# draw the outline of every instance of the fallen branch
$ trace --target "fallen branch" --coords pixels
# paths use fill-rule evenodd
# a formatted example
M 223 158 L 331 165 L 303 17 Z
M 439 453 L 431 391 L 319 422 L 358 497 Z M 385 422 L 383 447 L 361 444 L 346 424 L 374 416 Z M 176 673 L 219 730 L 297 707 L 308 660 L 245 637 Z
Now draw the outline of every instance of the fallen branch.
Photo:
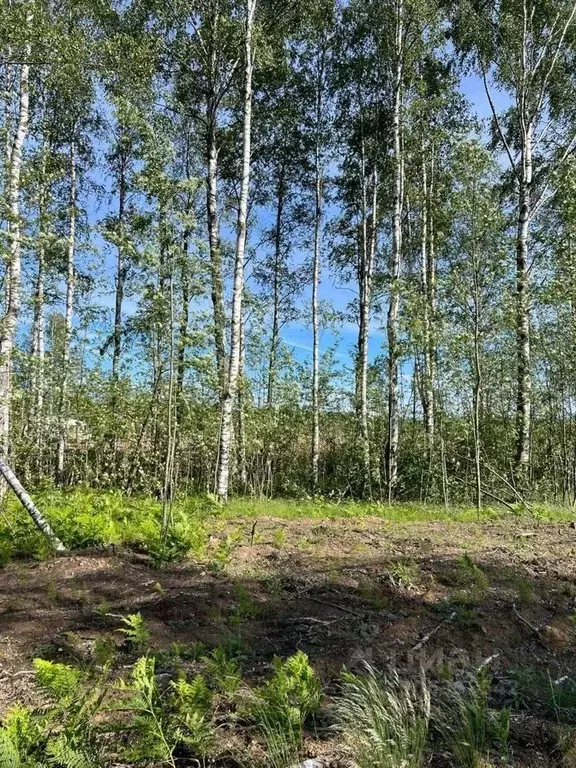
M 539 628 L 532 624 L 528 619 L 521 615 L 517 609 L 515 604 L 512 605 L 513 612 L 517 619 L 529 629 L 533 633 L 540 644 L 547 650 L 549 650 L 547 645 L 543 640 Z
M 452 621 L 456 618 L 457 614 L 456 612 L 452 612 L 451 614 L 442 621 L 433 629 L 427 634 L 412 648 L 412 652 L 418 651 L 448 622 Z
M 64 545 L 56 535 L 48 522 L 40 511 L 36 506 L 18 479 L 13 471 L 0 455 L 0 473 L 21 503 L 30 515 L 35 525 L 49 541 L 56 552 L 65 552 L 66 549 Z
M 305 599 L 315 602 L 319 604 L 334 608 L 352 615 L 358 618 L 362 618 L 362 614 L 359 613 L 341 605 L 328 601 L 323 600 L 309 595 L 304 595 Z

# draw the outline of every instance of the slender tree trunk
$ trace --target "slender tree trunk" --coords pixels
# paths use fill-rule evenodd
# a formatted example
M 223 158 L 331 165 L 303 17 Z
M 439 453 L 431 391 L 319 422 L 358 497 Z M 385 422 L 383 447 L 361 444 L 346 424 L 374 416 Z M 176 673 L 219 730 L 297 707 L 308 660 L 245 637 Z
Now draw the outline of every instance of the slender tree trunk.
M 272 327 L 268 371 L 267 394 L 267 408 L 272 408 L 274 401 L 274 389 L 276 377 L 277 352 L 279 340 L 280 322 L 280 294 L 281 276 L 280 272 L 282 253 L 282 225 L 285 189 L 284 178 L 284 163 L 282 162 L 279 171 L 277 196 L 276 219 L 274 233 L 274 262 Z
M 240 351 L 239 380 L 237 404 L 238 409 L 236 442 L 237 444 L 237 468 L 241 486 L 244 493 L 246 493 L 248 482 L 246 446 L 245 409 L 245 392 L 246 388 L 244 379 L 245 367 L 245 336 L 244 319 L 241 323 L 240 340 Z
M 375 166 L 372 175 L 372 194 L 371 230 L 368 234 L 368 204 L 365 151 L 364 140 L 361 146 L 362 221 L 361 228 L 361 243 L 359 251 L 358 277 L 359 295 L 359 315 L 358 348 L 356 367 L 356 398 L 357 420 L 362 460 L 362 490 L 368 497 L 372 496 L 372 479 L 369 432 L 368 401 L 368 345 L 373 272 L 376 244 L 376 232 L 378 175 Z
M 399 423 L 398 404 L 398 317 L 400 301 L 400 284 L 402 241 L 402 212 L 403 170 L 401 140 L 401 108 L 403 65 L 403 0 L 396 0 L 396 21 L 395 48 L 396 64 L 392 129 L 393 139 L 393 164 L 394 170 L 392 238 L 392 246 L 390 270 L 391 280 L 391 290 L 387 321 L 388 357 L 388 432 L 386 450 L 387 487 L 389 504 L 393 500 L 397 482 L 398 466 Z
M 530 459 L 531 403 L 531 355 L 529 301 L 529 267 L 528 260 L 529 238 L 529 228 L 531 207 L 532 163 L 532 126 L 528 125 L 523 142 L 519 186 L 519 208 L 517 228 L 516 263 L 516 330 L 517 352 L 517 404 L 516 427 L 516 469 L 519 483 L 524 486 L 527 484 Z
M 70 181 L 69 204 L 69 225 L 67 243 L 67 268 L 65 318 L 65 329 L 63 345 L 61 380 L 58 414 L 59 437 L 57 459 L 57 474 L 60 482 L 63 482 L 67 442 L 68 390 L 73 314 L 73 306 L 75 286 L 75 265 L 76 213 L 76 160 L 75 145 L 73 140 L 70 147 Z
M 474 444 L 474 455 L 476 490 L 476 504 L 479 512 L 482 507 L 482 483 L 481 460 L 481 437 L 480 416 L 482 381 L 482 372 L 480 346 L 480 301 L 478 279 L 478 271 L 476 267 L 474 277 L 474 320 L 473 341 L 474 347 L 473 351 L 474 361 L 473 367 L 474 371 L 473 388 L 473 422 Z
M 322 221 L 322 178 L 321 155 L 321 130 L 324 63 L 324 51 L 319 57 L 319 63 L 316 98 L 315 154 L 314 183 L 315 202 L 313 250 L 312 299 L 312 325 L 313 335 L 312 366 L 312 448 L 311 455 L 312 487 L 314 492 L 318 489 L 319 475 L 320 427 L 319 378 L 319 336 L 320 332 L 319 323 L 319 293 L 320 271 L 320 245 Z
M 20 68 L 20 90 L 18 114 L 18 122 L 11 149 L 6 188 L 6 196 L 9 214 L 8 243 L 8 260 L 6 282 L 6 310 L 0 326 L 0 455 L 7 456 L 9 446 L 12 384 L 11 367 L 14 338 L 19 315 L 21 299 L 21 237 L 20 214 L 20 184 L 23 147 L 28 133 L 29 109 L 29 61 L 31 54 L 31 46 L 28 42 L 24 51 L 24 60 Z M 32 22 L 32 14 L 29 10 L 26 19 L 28 29 Z
M 116 281 L 115 310 L 113 341 L 112 374 L 113 391 L 112 408 L 112 413 L 115 414 L 117 405 L 117 389 L 120 373 L 121 347 L 122 337 L 122 312 L 126 274 L 126 267 L 124 257 L 124 246 L 123 242 L 124 230 L 124 218 L 126 195 L 126 158 L 123 152 L 119 152 L 119 159 L 118 215 L 118 226 L 119 244 L 117 250 Z
M 175 415 L 174 401 L 175 379 L 174 350 L 175 352 L 174 332 L 174 260 L 171 256 L 170 265 L 169 284 L 168 288 L 169 294 L 169 368 L 167 415 L 167 440 L 164 464 L 164 470 L 162 500 L 162 537 L 166 537 L 173 523 L 173 509 L 174 471 L 178 424 Z
M 211 280 L 211 297 L 213 309 L 215 347 L 219 393 L 222 398 L 225 389 L 226 381 L 226 324 L 224 306 L 221 245 L 217 201 L 218 153 L 216 145 L 215 124 L 216 114 L 214 109 L 209 109 L 207 139 L 207 209 Z
M 185 407 L 184 390 L 184 381 L 186 369 L 186 351 L 188 344 L 189 320 L 190 288 L 189 253 L 189 239 L 190 233 L 186 230 L 180 262 L 181 304 L 178 338 L 177 373 L 176 384 L 178 409 L 178 421 L 181 425 Z
M 32 340 L 33 376 L 32 388 L 33 406 L 33 432 L 37 447 L 37 468 L 40 469 L 42 448 L 44 436 L 44 408 L 45 340 L 45 249 L 46 227 L 46 200 L 47 196 L 46 173 L 46 165 L 47 147 L 44 139 L 42 149 L 40 176 L 38 196 L 38 234 L 37 257 L 38 261 L 33 306 Z
M 423 149 L 422 168 L 423 202 L 422 207 L 421 276 L 422 311 L 423 333 L 423 357 L 424 363 L 422 380 L 422 400 L 428 459 L 429 474 L 431 470 L 434 442 L 434 430 L 435 424 L 432 367 L 431 306 L 430 296 L 431 288 L 429 279 L 430 275 L 430 264 L 431 248 L 428 240 L 429 232 L 428 210 L 429 202 L 429 192 L 426 156 Z
M 227 380 L 222 403 L 216 491 L 220 500 L 224 501 L 228 499 L 233 417 L 233 407 L 236 400 L 240 362 L 240 337 L 242 317 L 242 305 L 244 282 L 244 270 L 250 172 L 251 145 L 252 91 L 253 57 L 252 42 L 253 24 L 257 0 L 246 0 L 245 63 L 244 95 L 243 145 L 241 188 L 237 227 L 237 236 L 233 290 L 231 326 L 230 356 Z

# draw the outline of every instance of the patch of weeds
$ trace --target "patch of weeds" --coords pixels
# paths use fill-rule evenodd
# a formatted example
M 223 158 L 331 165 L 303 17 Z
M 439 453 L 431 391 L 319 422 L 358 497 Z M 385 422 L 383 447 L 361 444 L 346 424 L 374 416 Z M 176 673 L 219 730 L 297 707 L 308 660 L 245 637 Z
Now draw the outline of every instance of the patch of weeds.
M 174 641 L 170 647 L 170 654 L 176 659 L 180 660 L 199 661 L 206 653 L 206 646 L 200 641 L 196 641 L 190 644 L 185 644 Z
M 284 592 L 284 582 L 281 576 L 277 574 L 272 574 L 262 578 L 261 582 L 262 586 L 271 597 L 278 597 Z
M 464 553 L 458 562 L 458 581 L 464 586 L 476 589 L 481 592 L 485 592 L 489 587 L 490 583 L 487 575 L 471 558 L 467 553 Z
M 478 625 L 479 617 L 477 609 L 471 601 L 470 596 L 464 592 L 454 594 L 451 599 L 444 599 L 433 605 L 431 608 L 443 618 L 451 620 L 455 625 L 464 630 L 472 629 Z
M 236 544 L 232 538 L 228 537 L 225 539 L 220 541 L 208 562 L 208 568 L 212 574 L 219 574 L 225 572 L 226 568 L 229 563 L 232 554 L 236 546 Z
M 211 719 L 213 696 L 206 683 L 205 678 L 201 675 L 197 675 L 189 682 L 184 679 L 171 682 L 173 697 L 172 705 L 175 717 L 178 723 L 178 734 L 183 743 L 195 755 L 204 758 L 212 751 L 215 745 L 216 731 Z
M 302 536 L 296 540 L 295 545 L 301 550 L 305 552 L 309 552 L 313 550 L 314 546 L 314 542 L 306 536 Z
M 542 671 L 531 667 L 521 667 L 510 670 L 507 677 L 507 694 L 506 699 L 507 705 L 516 710 L 529 710 L 535 707 L 541 707 L 545 705 L 547 679 Z
M 271 679 L 261 688 L 257 692 L 257 700 L 253 707 L 252 712 L 254 719 L 258 722 L 265 722 L 269 725 L 274 722 L 281 726 L 292 727 L 301 726 L 310 715 L 318 710 L 321 698 L 321 684 L 305 653 L 299 651 L 285 660 L 276 657 L 273 662 L 274 671 Z
M 239 662 L 248 656 L 248 650 L 244 641 L 240 635 L 236 634 L 230 636 L 220 643 L 220 646 L 229 658 L 238 660 Z
M 272 540 L 271 545 L 276 549 L 281 549 L 286 542 L 287 537 L 286 532 L 283 528 L 277 528 L 274 532 L 272 536 Z
M 576 730 L 572 727 L 564 725 L 557 725 L 555 732 L 556 750 L 561 756 L 561 762 L 562 768 L 576 768 Z
M 112 665 L 117 653 L 117 649 L 113 639 L 109 634 L 96 640 L 92 653 L 92 658 L 97 665 L 101 667 L 108 667 Z
M 255 601 L 246 587 L 241 584 L 237 584 L 234 589 L 235 593 L 235 607 L 228 619 L 231 624 L 237 626 L 243 622 L 249 620 L 253 620 L 259 617 L 262 612 L 262 607 Z
M 444 708 L 437 716 L 437 724 L 446 741 L 453 758 L 453 764 L 463 768 L 483 768 L 494 754 L 507 755 L 510 724 L 510 712 L 506 709 L 500 710 L 489 708 L 490 678 L 482 671 L 473 679 L 464 694 L 453 685 L 449 686 Z
M 154 658 L 144 656 L 135 661 L 130 681 L 121 680 L 118 688 L 128 696 L 122 704 L 123 709 L 131 712 L 133 717 L 133 731 L 137 738 L 129 742 L 125 749 L 126 757 L 131 760 L 156 760 L 167 763 L 175 768 L 174 752 L 177 744 L 177 738 L 171 725 L 167 708 L 157 683 Z
M 390 606 L 390 601 L 388 597 L 381 592 L 378 588 L 368 584 L 362 584 L 356 590 L 359 597 L 364 601 L 369 604 L 372 609 L 378 611 L 387 610 Z
M 386 766 L 390 768 L 421 768 L 424 764 L 430 717 L 430 695 L 424 680 L 419 685 L 403 682 L 396 676 L 384 677 L 368 666 L 365 674 L 361 676 L 344 673 L 341 696 L 335 702 L 334 711 L 338 728 L 342 734 L 349 755 L 354 765 L 360 768 L 372 768 L 376 766 Z
M 108 616 L 111 612 L 111 605 L 106 601 L 102 601 L 101 603 L 97 604 L 94 608 L 95 613 L 103 619 Z
M 553 714 L 557 722 L 576 723 L 576 680 L 567 676 L 563 676 L 554 681 L 548 674 L 548 708 Z
M 36 684 L 44 693 L 45 701 L 39 709 L 27 708 L 17 705 L 4 714 L 0 731 L 0 765 L 19 767 L 47 765 L 69 768 L 103 765 L 104 760 L 93 717 L 100 709 L 107 690 L 105 677 L 89 682 L 87 676 L 79 670 L 69 666 L 37 658 L 33 662 L 36 674 Z
M 307 655 L 300 651 L 283 661 L 276 657 L 273 662 L 273 674 L 270 680 L 255 692 L 255 697 L 249 705 L 249 715 L 264 739 L 266 745 L 268 764 L 280 768 L 286 768 L 297 764 L 301 749 L 304 721 L 318 710 L 322 694 L 320 681 L 309 663 Z
M 576 679 L 565 675 L 554 680 L 548 671 L 531 667 L 521 667 L 510 670 L 508 674 L 507 684 L 507 702 L 513 709 L 530 711 L 539 708 L 560 723 L 576 723 Z
M 514 586 L 517 596 L 518 602 L 525 605 L 532 603 L 534 599 L 534 591 L 532 583 L 524 577 L 518 576 L 515 581 Z
M 203 657 L 202 660 L 205 664 L 206 673 L 209 681 L 217 690 L 226 695 L 232 696 L 239 690 L 242 680 L 242 675 L 240 663 L 237 658 L 232 658 L 224 647 L 218 645 L 210 654 Z
M 6 566 L 10 561 L 14 554 L 14 549 L 10 541 L 4 539 L 0 539 L 0 566 Z
M 53 582 L 49 582 L 46 588 L 46 595 L 49 605 L 55 605 L 59 602 L 60 596 L 59 591 L 57 587 Z
M 141 652 L 147 648 L 150 640 L 150 633 L 140 612 L 119 617 L 124 626 L 116 630 L 124 635 L 131 649 L 137 652 Z
M 212 605 L 207 610 L 207 617 L 212 621 L 217 622 L 221 622 L 224 618 L 222 611 L 218 605 Z
M 417 563 L 412 560 L 403 559 L 393 564 L 390 569 L 390 577 L 394 584 L 399 584 L 404 587 L 409 589 L 413 589 L 417 587 L 421 579 L 420 569 Z

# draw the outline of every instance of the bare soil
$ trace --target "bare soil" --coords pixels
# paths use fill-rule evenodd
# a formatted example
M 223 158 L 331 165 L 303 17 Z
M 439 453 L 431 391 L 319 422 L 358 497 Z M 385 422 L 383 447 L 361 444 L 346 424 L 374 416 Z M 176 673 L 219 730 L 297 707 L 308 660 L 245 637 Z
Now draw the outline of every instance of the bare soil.
M 251 519 L 220 523 L 211 540 L 210 549 L 216 554 L 226 539 L 237 542 L 223 568 L 215 559 L 156 568 L 146 556 L 126 551 L 84 552 L 42 562 L 14 562 L 0 570 L 0 714 L 10 703 L 35 699 L 31 661 L 36 656 L 87 661 L 97 640 L 112 636 L 121 645 L 117 616 L 140 611 L 151 631 L 153 649 L 167 649 L 175 642 L 187 645 L 200 640 L 209 647 L 240 635 L 246 650 L 245 673 L 249 680 L 267 673 L 274 655 L 287 656 L 299 649 L 305 651 L 323 680 L 328 696 L 335 691 L 341 668 L 358 669 L 365 659 L 385 671 L 395 667 L 401 675 L 417 675 L 423 665 L 432 679 L 487 664 L 493 678 L 494 696 L 503 703 L 508 702 L 510 671 L 521 667 L 547 671 L 553 681 L 576 673 L 576 531 L 567 524 L 528 523 L 521 519 L 485 523 L 390 523 L 376 518 L 285 521 L 260 518 L 253 532 Z M 568 765 L 556 750 L 557 726 L 552 716 L 535 707 L 514 712 L 512 730 L 515 766 Z M 465 552 L 486 576 L 470 575 L 461 561 Z

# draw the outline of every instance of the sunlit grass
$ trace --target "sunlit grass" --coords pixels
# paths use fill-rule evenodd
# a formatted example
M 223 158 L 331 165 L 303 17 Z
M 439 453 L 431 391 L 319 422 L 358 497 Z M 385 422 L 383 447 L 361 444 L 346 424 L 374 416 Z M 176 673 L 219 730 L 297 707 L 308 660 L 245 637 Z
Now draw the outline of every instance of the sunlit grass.
M 458 525 L 496 521 L 520 521 L 524 524 L 537 525 L 543 522 L 564 522 L 575 517 L 570 509 L 548 505 L 539 505 L 513 511 L 507 507 L 487 507 L 479 512 L 473 507 L 464 505 L 446 508 L 439 505 L 411 503 L 392 504 L 351 500 L 336 502 L 319 498 L 301 499 L 272 499 L 245 497 L 234 498 L 226 505 L 221 505 L 210 495 L 177 499 L 173 511 L 174 525 L 168 540 L 160 540 L 162 506 L 159 500 L 148 497 L 127 496 L 117 491 L 96 491 L 77 487 L 66 491 L 46 490 L 33 494 L 36 502 L 67 546 L 72 549 L 118 545 L 139 548 L 162 560 L 203 553 L 209 535 L 223 522 L 268 518 L 285 520 L 346 519 L 360 520 L 374 518 L 393 523 L 415 525 L 435 522 Z M 9 498 L 4 513 L 0 518 L 0 561 L 6 561 L 16 554 L 42 557 L 49 553 L 46 543 L 14 498 Z

